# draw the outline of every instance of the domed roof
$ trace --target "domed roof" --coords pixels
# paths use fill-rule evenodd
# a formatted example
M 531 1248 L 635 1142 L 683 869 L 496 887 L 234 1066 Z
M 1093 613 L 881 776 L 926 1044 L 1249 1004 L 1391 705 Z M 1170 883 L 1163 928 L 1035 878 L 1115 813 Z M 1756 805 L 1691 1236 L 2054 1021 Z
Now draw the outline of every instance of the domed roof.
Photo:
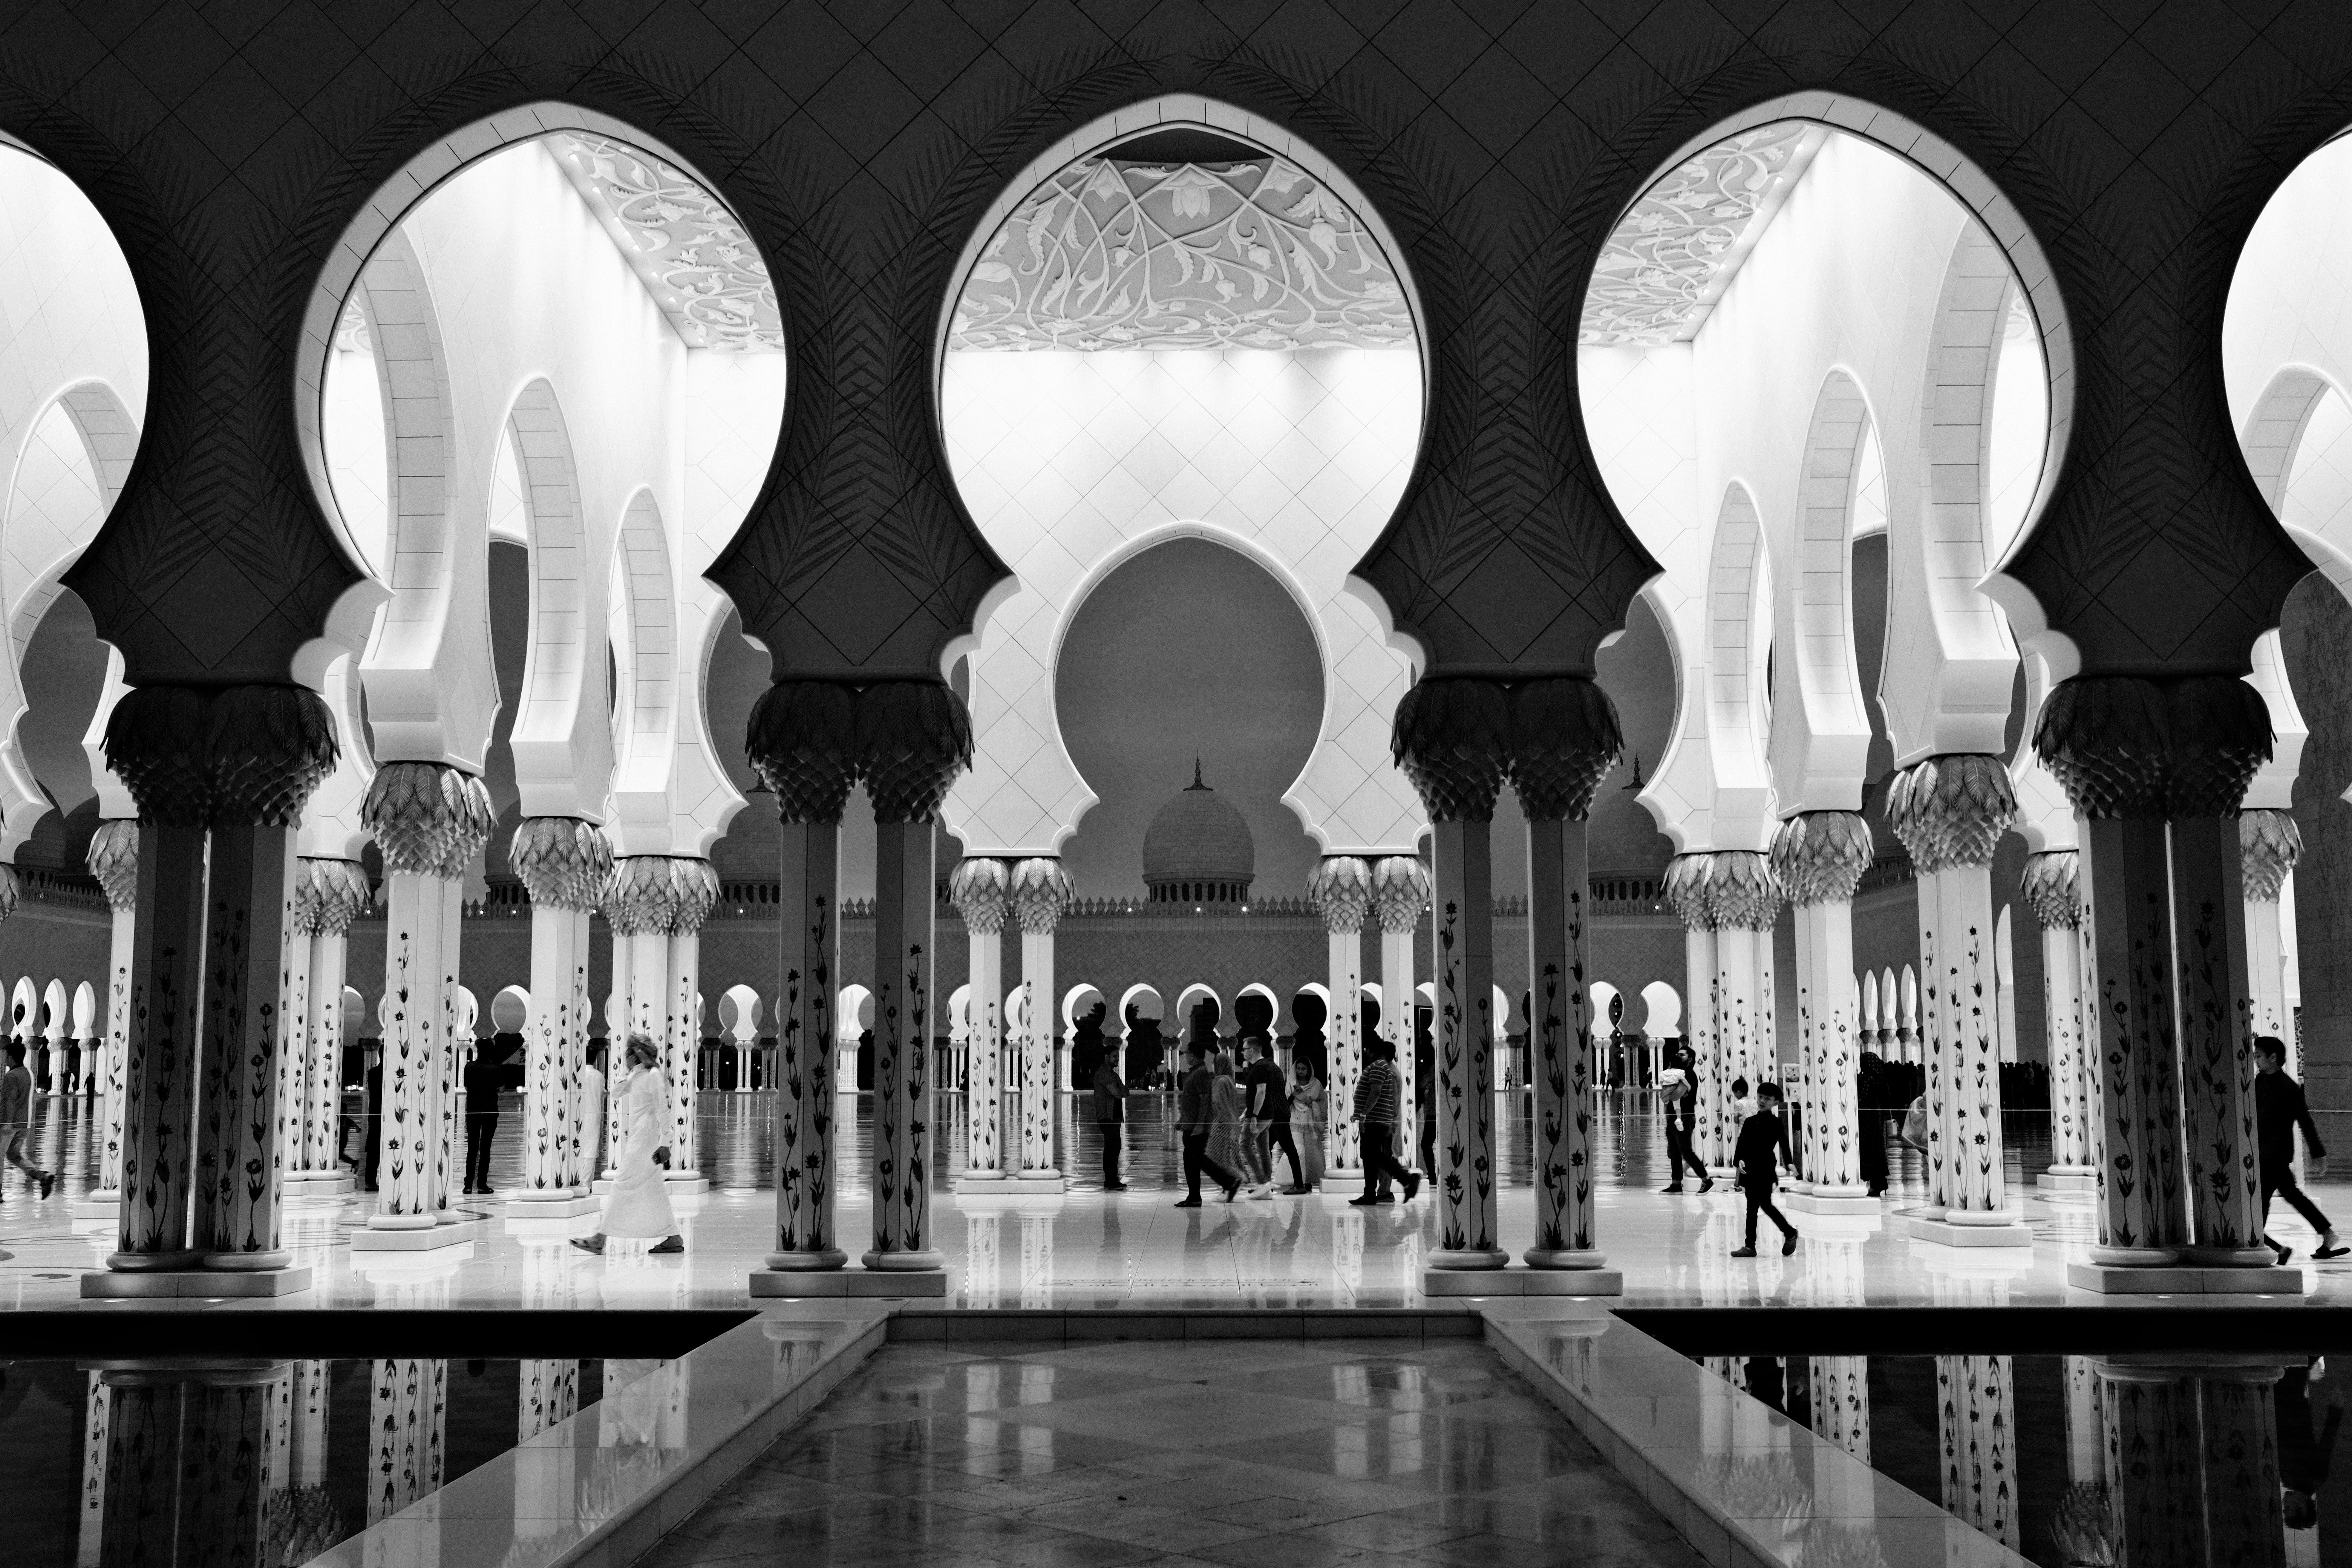
M 1197 761 L 1194 784 L 1176 794 L 1153 817 L 1143 838 L 1143 878 L 1148 885 L 1171 881 L 1247 882 L 1255 877 L 1254 839 L 1239 810 L 1202 783 Z

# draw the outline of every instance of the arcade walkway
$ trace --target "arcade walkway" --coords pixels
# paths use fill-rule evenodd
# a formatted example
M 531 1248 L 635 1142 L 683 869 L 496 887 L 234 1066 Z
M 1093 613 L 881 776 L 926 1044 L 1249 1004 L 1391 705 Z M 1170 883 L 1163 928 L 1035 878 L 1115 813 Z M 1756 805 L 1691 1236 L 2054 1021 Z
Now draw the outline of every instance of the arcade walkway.
M 1417 1306 L 1423 1253 L 1434 1242 L 1431 1202 L 1365 1210 L 1349 1206 L 1353 1183 L 1334 1193 L 1176 1210 L 1178 1160 L 1160 1105 L 1139 1095 L 1128 1135 L 1128 1194 L 1100 1193 L 1094 1128 L 1063 1127 L 1076 1179 L 1062 1199 L 935 1199 L 936 1234 L 950 1263 L 950 1306 L 1003 1308 Z M 2020 1183 L 2033 1249 L 1960 1250 L 1914 1242 L 1897 1223 L 1798 1217 L 1805 1239 L 1795 1256 L 1732 1260 L 1743 1213 L 1736 1192 L 1662 1195 L 1663 1129 L 1647 1103 L 1622 1095 L 1603 1106 L 1600 1132 L 1601 1247 L 1625 1276 L 1625 1305 L 2052 1304 L 2065 1300 L 2064 1265 L 2091 1245 L 2093 1218 L 2083 1203 L 2047 1200 Z M 424 1255 L 352 1255 L 347 1235 L 364 1215 L 356 1204 L 289 1207 L 286 1239 L 317 1283 L 282 1306 L 678 1307 L 744 1305 L 747 1275 L 772 1245 L 772 1194 L 756 1184 L 765 1160 L 768 1106 L 761 1096 L 704 1095 L 704 1168 L 713 1191 L 680 1205 L 690 1248 L 683 1258 L 590 1258 L 551 1237 L 509 1235 L 499 1204 L 471 1199 L 484 1221 L 476 1242 Z M 39 1203 L 14 1172 L 0 1185 L 0 1309 L 68 1306 L 113 1244 L 110 1230 L 77 1227 L 65 1200 L 89 1187 L 93 1168 L 78 1103 L 41 1100 L 37 1157 L 65 1173 L 55 1199 Z M 1524 1249 L 1534 1229 L 1524 1112 L 1504 1120 L 1501 1213 L 1505 1245 Z M 2273 1229 L 2295 1249 L 2314 1302 L 2352 1303 L 2352 1263 L 2310 1264 L 2311 1232 L 2281 1206 Z M 862 1121 L 845 1138 L 839 1233 L 854 1256 L 869 1233 Z M 2031 1117 L 2012 1117 L 2011 1180 L 2044 1160 Z M 494 1185 L 514 1171 L 520 1116 L 502 1116 Z M 2352 1185 L 2323 1183 L 2311 1189 L 2326 1209 L 2352 1219 Z M 1916 1156 L 1905 1175 L 1917 1193 Z

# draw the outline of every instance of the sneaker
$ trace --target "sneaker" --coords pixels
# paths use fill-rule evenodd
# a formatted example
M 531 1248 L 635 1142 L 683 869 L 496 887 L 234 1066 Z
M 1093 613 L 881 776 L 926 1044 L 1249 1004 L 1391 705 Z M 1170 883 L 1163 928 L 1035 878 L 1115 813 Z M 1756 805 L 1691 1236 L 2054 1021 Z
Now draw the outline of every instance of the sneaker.
M 1422 1184 L 1422 1178 L 1418 1173 L 1408 1173 L 1404 1178 L 1404 1189 L 1403 1197 L 1405 1202 L 1412 1202 L 1416 1197 Z
M 1715 1184 L 1712 1177 L 1703 1177 L 1698 1192 L 1703 1194 L 1711 1191 Z
M 1797 1232 L 1790 1231 L 1784 1236 L 1781 1252 L 1783 1257 L 1792 1255 L 1797 1249 L 1799 1238 Z
M 1179 1208 L 1196 1209 L 1202 1206 L 1202 1200 L 1196 1196 L 1177 1201 L 1172 1206 Z
M 54 1174 L 44 1174 L 39 1178 L 41 1196 L 45 1201 L 49 1198 L 54 1189 L 56 1179 Z
M 2293 1256 L 2293 1249 L 2285 1245 L 2271 1243 L 2272 1248 L 2275 1255 L 2276 1262 L 2282 1266 L 2287 1263 Z
M 2334 1246 L 2318 1247 L 2312 1255 L 2315 1260 L 2329 1260 L 2345 1256 L 2348 1252 L 2352 1252 L 2352 1247 L 2347 1247 L 2340 1243 Z
M 1283 1189 L 1283 1195 L 1305 1195 L 1309 1194 L 1315 1190 L 1308 1185 L 1299 1184 L 1294 1184 Z
M 676 1254 L 682 1253 L 686 1250 L 681 1235 L 673 1235 L 647 1249 L 649 1254 Z
M 1379 1196 L 1367 1194 L 1349 1201 L 1350 1206 L 1372 1206 L 1382 1201 Z
M 585 1252 L 601 1255 L 604 1250 L 604 1242 L 602 1236 L 587 1237 L 576 1237 L 572 1239 L 571 1245 Z
M 1123 1192 L 1129 1190 L 1128 1184 L 1123 1183 L 1107 1184 L 1102 1190 L 1106 1192 Z
M 1754 1246 L 1744 1246 L 1732 1251 L 1729 1255 L 1735 1258 L 1755 1258 L 1758 1255 Z
M 1253 1199 L 1267 1199 L 1271 1197 L 1273 1190 L 1270 1183 L 1259 1184 L 1249 1189 L 1246 1194 Z
M 1223 1201 L 1228 1204 L 1233 1203 L 1240 1190 L 1240 1184 L 1236 1183 L 1224 1187 Z
M 1683 1184 L 1678 1182 L 1661 1189 L 1663 1193 L 1672 1194 L 1682 1194 L 1685 1190 Z
M 1375 1195 L 1373 1200 L 1374 1204 L 1381 1205 L 1393 1205 L 1396 1201 L 1393 1193 L 1381 1193 Z

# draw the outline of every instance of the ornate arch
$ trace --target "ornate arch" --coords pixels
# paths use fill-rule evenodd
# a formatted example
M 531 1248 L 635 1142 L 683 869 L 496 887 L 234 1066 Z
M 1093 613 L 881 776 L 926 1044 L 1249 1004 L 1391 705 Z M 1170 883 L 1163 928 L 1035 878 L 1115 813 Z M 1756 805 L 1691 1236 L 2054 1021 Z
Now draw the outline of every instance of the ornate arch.
M 613 791 L 621 818 L 635 818 L 647 799 L 656 802 L 665 826 L 671 813 L 667 793 L 676 735 L 678 614 L 668 539 L 651 491 L 639 489 L 625 506 L 615 538 L 611 617 L 616 679 L 614 694 L 616 764 Z
M 1817 397 L 1802 452 L 1791 578 L 1781 589 L 1781 611 L 1772 625 L 1773 681 L 1769 754 L 1780 814 L 1824 809 L 1859 810 L 1872 730 L 1855 657 L 1853 618 L 1853 548 L 1862 462 L 1875 424 L 1864 389 L 1853 373 L 1842 367 L 1827 374 Z

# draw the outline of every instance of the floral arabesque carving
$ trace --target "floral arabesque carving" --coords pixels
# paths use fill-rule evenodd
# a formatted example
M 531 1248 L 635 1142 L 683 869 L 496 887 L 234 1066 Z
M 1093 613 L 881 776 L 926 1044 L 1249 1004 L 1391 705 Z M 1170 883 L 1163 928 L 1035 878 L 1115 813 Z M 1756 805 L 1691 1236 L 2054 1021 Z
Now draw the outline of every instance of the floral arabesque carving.
M 622 142 L 578 133 L 558 133 L 548 138 L 548 146 L 688 347 L 730 352 L 782 353 L 783 345 L 780 310 L 767 266 L 743 226 L 719 198 L 689 175 L 657 158 Z
M 1654 184 L 1622 217 L 1597 258 L 1584 303 L 1578 341 L 1588 345 L 1661 344 L 1691 338 L 1829 132 L 1826 127 L 1808 121 L 1784 121 L 1745 132 L 1703 150 Z
M 950 347 L 961 350 L 1407 347 L 1414 341 L 1412 319 L 1394 268 L 1353 212 L 1331 190 L 1288 161 L 1271 157 L 1229 163 L 1160 165 L 1088 158 L 1071 163 L 1022 202 L 991 239 L 967 279 L 950 329 Z

